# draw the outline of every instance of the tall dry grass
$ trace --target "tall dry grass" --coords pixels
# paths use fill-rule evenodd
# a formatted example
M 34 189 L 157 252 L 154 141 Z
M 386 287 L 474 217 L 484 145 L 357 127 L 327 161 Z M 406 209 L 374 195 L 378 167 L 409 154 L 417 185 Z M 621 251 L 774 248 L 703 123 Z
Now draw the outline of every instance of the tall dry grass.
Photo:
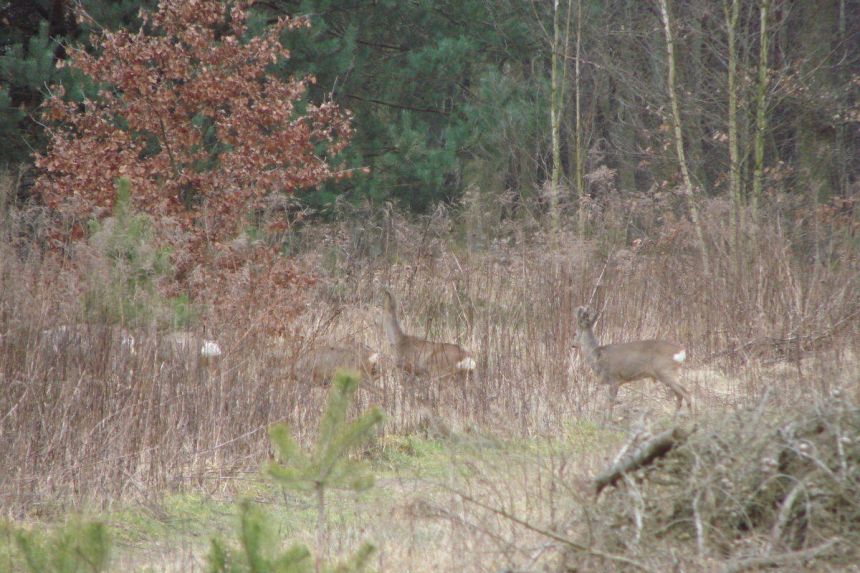
M 571 420 L 600 416 L 606 405 L 602 389 L 572 349 L 574 308 L 587 302 L 602 313 L 596 329 L 602 342 L 661 336 L 687 345 L 691 365 L 683 380 L 704 407 L 723 407 L 755 399 L 766 385 L 780 388 L 774 395 L 785 404 L 858 380 L 860 261 L 855 220 L 824 224 L 801 206 L 773 203 L 761 224 L 731 231 L 729 207 L 719 198 L 702 207 L 713 272 L 707 277 L 676 197 L 608 199 L 590 205 L 589 227 L 582 235 L 567 228 L 551 236 L 527 205 L 513 206 L 477 196 L 459 212 L 443 210 L 414 221 L 391 209 L 346 214 L 341 222 L 308 227 L 289 236 L 289 245 L 302 266 L 317 274 L 318 281 L 306 294 L 306 311 L 293 322 L 294 337 L 284 344 L 252 329 L 260 309 L 248 306 L 244 316 L 202 312 L 199 325 L 226 350 L 218 362 L 162 351 L 164 331 L 137 329 L 132 353 L 97 324 L 87 328 L 86 342 L 58 347 L 46 341 L 49 329 L 83 322 L 80 280 L 73 260 L 48 259 L 24 239 L 34 236 L 23 205 L 16 204 L 13 180 L 4 181 L 4 223 L 0 265 L 0 361 L 0 459 L 14 461 L 0 465 L 0 505 L 33 510 L 60 500 L 147 498 L 166 491 L 194 487 L 228 487 L 257 469 L 268 453 L 267 426 L 286 420 L 300 440 L 309 440 L 323 401 L 323 392 L 289 376 L 291 360 L 308 340 L 357 340 L 387 351 L 378 320 L 383 284 L 398 294 L 405 331 L 432 339 L 457 342 L 476 353 L 478 372 L 467 385 L 409 380 L 390 370 L 359 398 L 358 409 L 375 402 L 388 413 L 386 432 L 413 432 L 429 408 L 451 428 L 509 435 L 554 435 Z M 647 415 L 658 416 L 670 401 L 657 386 L 642 382 L 622 389 L 621 399 Z

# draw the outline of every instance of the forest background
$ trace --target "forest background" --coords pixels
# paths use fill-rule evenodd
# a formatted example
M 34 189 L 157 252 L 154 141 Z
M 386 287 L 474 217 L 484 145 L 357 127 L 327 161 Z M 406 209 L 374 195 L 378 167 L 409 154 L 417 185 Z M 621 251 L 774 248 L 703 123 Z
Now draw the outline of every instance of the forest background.
M 260 2 L 252 33 L 258 33 L 277 16 L 310 15 L 311 27 L 282 34 L 292 56 L 279 64 L 287 74 L 317 77 L 307 96 L 313 101 L 331 100 L 353 112 L 355 135 L 343 159 L 350 168 L 367 168 L 369 172 L 301 194 L 303 204 L 330 209 L 336 196 L 380 205 L 388 199 L 413 212 L 429 212 L 440 202 L 457 203 L 470 188 L 497 197 L 514 190 L 517 202 L 541 194 L 548 180 L 565 186 L 558 194 L 565 204 L 600 196 L 611 183 L 622 195 L 651 194 L 680 183 L 669 89 L 666 41 L 659 3 L 637 2 L 478 2 Z M 672 7 L 676 94 L 690 179 L 701 198 L 722 195 L 744 204 L 783 194 L 824 206 L 852 200 L 857 173 L 858 5 L 850 0 L 830 0 L 823 2 L 684 2 Z M 67 45 L 87 47 L 90 31 L 140 27 L 139 9 L 154 5 L 135 1 L 83 1 L 88 18 L 75 17 L 72 1 L 11 1 L 0 3 L 0 103 L 2 107 L 0 163 L 12 167 L 26 162 L 47 143 L 37 111 L 52 85 L 65 84 L 66 93 L 82 97 L 81 79 L 54 65 Z

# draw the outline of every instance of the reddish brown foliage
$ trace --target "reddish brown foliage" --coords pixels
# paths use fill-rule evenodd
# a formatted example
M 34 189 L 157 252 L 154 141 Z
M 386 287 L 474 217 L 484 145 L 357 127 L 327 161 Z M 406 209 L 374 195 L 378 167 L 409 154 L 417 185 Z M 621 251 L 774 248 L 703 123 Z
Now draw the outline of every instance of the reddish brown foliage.
M 82 50 L 70 50 L 68 64 L 81 70 L 101 87 L 97 98 L 80 103 L 66 101 L 60 87 L 46 103 L 44 114 L 51 126 L 49 151 L 36 159 L 42 172 L 34 190 L 66 220 L 63 240 L 81 239 L 83 233 L 69 235 L 68 228 L 82 230 L 84 220 L 108 215 L 115 200 L 115 181 L 122 176 L 131 181 L 133 207 L 150 214 L 163 239 L 173 244 L 177 283 L 173 286 L 215 303 L 223 311 L 245 310 L 246 315 L 261 312 L 272 319 L 264 327 L 278 332 L 298 304 L 297 292 L 306 281 L 291 264 L 265 243 L 244 248 L 238 261 L 227 242 L 238 234 L 246 217 L 264 197 L 273 193 L 291 193 L 347 174 L 332 167 L 327 159 L 341 151 L 352 136 L 349 115 L 330 102 L 296 109 L 313 77 L 280 79 L 269 72 L 271 66 L 290 57 L 278 40 L 283 31 L 307 25 L 304 19 L 280 19 L 261 36 L 248 39 L 245 21 L 251 0 L 162 0 L 156 13 L 142 15 L 144 23 L 140 31 L 103 32 L 91 42 L 99 48 L 97 56 Z M 264 222 L 271 228 L 277 221 Z
M 131 179 L 134 205 L 158 218 L 168 216 L 187 234 L 184 239 L 170 238 L 175 245 L 206 239 L 215 243 L 235 234 L 244 216 L 259 198 L 272 192 L 293 192 L 345 174 L 334 169 L 324 158 L 340 151 L 352 135 L 348 115 L 333 104 L 308 105 L 300 115 L 295 108 L 312 78 L 281 80 L 266 72 L 271 65 L 290 56 L 277 39 L 284 30 L 306 25 L 303 19 L 280 19 L 259 37 L 247 39 L 245 22 L 249 1 L 226 3 L 220 0 L 163 0 L 155 14 L 144 14 L 144 26 L 138 33 L 105 31 L 93 41 L 99 48 L 98 56 L 79 50 L 70 51 L 68 64 L 78 68 L 102 86 L 98 98 L 81 105 L 63 100 L 61 89 L 46 103 L 45 114 L 53 125 L 48 152 L 36 160 L 43 173 L 35 187 L 47 203 L 68 216 L 83 218 L 105 215 L 115 201 L 115 180 L 121 176 Z

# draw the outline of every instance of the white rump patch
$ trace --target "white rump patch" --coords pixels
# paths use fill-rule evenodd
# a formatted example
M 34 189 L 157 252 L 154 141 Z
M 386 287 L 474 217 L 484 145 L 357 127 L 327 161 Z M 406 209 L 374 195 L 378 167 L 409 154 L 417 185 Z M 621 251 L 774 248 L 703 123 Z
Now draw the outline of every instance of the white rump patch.
M 209 340 L 204 340 L 200 351 L 200 355 L 208 358 L 221 356 L 222 352 L 220 346 L 217 342 Z
M 371 364 L 375 364 L 378 362 L 379 358 L 379 352 L 375 352 L 369 356 L 367 361 Z
M 686 351 L 683 349 L 677 353 L 673 355 L 673 360 L 680 364 L 684 362 L 686 358 Z
M 130 334 L 123 332 L 121 335 L 121 347 L 123 348 L 131 354 L 136 354 L 135 343 L 135 338 Z
M 456 368 L 459 370 L 466 370 L 470 371 L 476 369 L 476 363 L 474 359 L 470 357 L 468 357 L 456 363 Z

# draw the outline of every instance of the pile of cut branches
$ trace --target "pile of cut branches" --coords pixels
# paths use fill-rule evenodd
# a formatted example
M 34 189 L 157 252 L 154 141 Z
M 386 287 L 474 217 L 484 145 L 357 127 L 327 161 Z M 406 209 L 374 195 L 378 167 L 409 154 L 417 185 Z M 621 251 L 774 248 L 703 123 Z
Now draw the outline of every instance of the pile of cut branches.
M 595 479 L 594 485 L 599 497 L 590 533 L 603 549 L 634 558 L 644 565 L 661 567 L 670 562 L 682 568 L 704 566 L 734 572 L 775 566 L 787 570 L 845 566 L 860 560 L 860 408 L 838 390 L 825 399 L 788 408 L 768 408 L 766 397 L 757 408 L 735 411 L 710 420 L 699 420 L 695 430 L 671 429 L 628 449 L 610 468 Z M 570 553 L 568 565 L 577 568 L 582 557 Z

